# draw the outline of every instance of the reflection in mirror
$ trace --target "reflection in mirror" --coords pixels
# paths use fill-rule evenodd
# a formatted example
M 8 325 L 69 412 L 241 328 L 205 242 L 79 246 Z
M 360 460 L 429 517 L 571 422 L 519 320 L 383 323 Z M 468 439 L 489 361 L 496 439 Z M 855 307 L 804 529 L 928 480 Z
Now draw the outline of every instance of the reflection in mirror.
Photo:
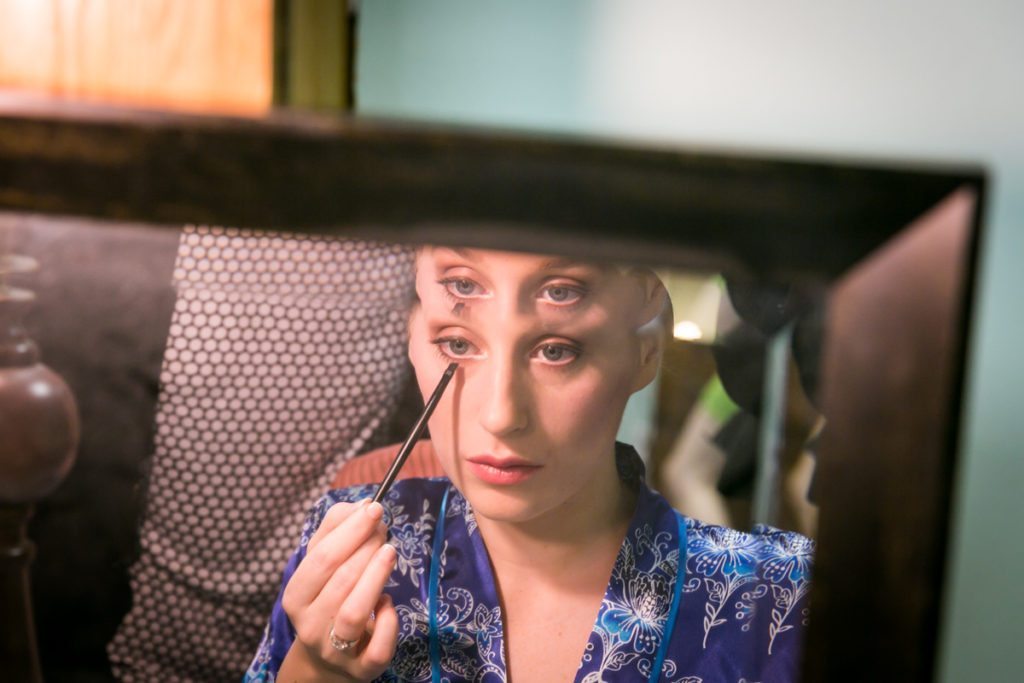
M 675 314 L 673 335 L 666 350 L 656 401 L 652 454 L 655 482 L 679 511 L 703 521 L 744 529 L 760 522 L 814 536 L 817 509 L 813 501 L 814 444 L 825 422 L 818 409 L 818 371 L 824 308 L 816 289 L 751 283 L 718 274 L 704 276 L 665 270 L 660 275 L 671 293 Z
M 388 583 L 401 629 L 395 671 L 430 672 L 432 623 L 459 636 L 440 647 L 442 672 L 456 660 L 476 671 L 522 671 L 527 680 L 568 680 L 578 671 L 646 678 L 653 670 L 672 680 L 727 670 L 736 680 L 796 680 L 808 607 L 814 438 L 824 422 L 815 405 L 821 310 L 817 296 L 794 288 L 761 286 L 718 272 L 575 261 L 561 256 L 389 244 L 211 228 L 186 228 L 179 242 L 166 230 L 15 217 L 7 220 L 15 250 L 42 261 L 40 306 L 33 315 L 43 349 L 64 371 L 83 404 L 83 452 L 69 482 L 78 499 L 100 500 L 93 488 L 110 479 L 102 510 L 77 507 L 98 529 L 117 517 L 124 540 L 103 562 L 133 569 L 130 611 L 126 576 L 107 574 L 121 611 L 101 616 L 111 629 L 94 635 L 120 673 L 144 671 L 212 680 L 246 669 L 259 681 L 284 663 L 296 634 L 278 629 L 284 610 L 274 603 L 288 557 L 321 521 L 314 503 L 339 483 L 327 502 L 352 502 L 372 491 L 447 362 L 460 362 L 459 371 L 430 421 L 430 442 L 416 450 L 403 475 L 446 474 L 455 485 L 399 483 L 385 501 L 397 561 Z M 42 649 L 53 648 L 53 620 L 62 601 L 39 592 Z M 332 645 L 361 637 L 338 624 L 313 635 L 334 666 Z M 177 623 L 167 609 L 190 618 L 193 631 L 161 630 L 152 623 Z M 42 507 L 41 545 L 59 512 Z M 441 612 L 425 597 L 436 588 L 450 601 Z M 291 567 L 286 575 L 306 586 L 314 580 Z M 656 490 L 693 521 L 680 522 Z M 563 627 L 538 642 L 548 619 Z M 60 559 L 39 555 L 58 576 Z M 299 608 L 288 619 L 297 624 L 309 613 Z M 132 491 L 144 492 L 144 517 Z

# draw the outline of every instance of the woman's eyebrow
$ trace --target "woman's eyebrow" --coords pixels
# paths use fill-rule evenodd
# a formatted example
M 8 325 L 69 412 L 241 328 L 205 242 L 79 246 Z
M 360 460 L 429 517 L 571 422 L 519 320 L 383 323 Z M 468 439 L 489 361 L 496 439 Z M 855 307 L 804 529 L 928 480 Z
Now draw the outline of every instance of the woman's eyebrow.
M 547 269 L 562 269 L 583 270 L 598 275 L 602 275 L 615 272 L 617 268 L 615 264 L 607 262 L 583 260 L 570 256 L 552 255 L 551 257 L 543 261 L 538 268 L 538 270 Z
M 428 311 L 424 311 L 428 325 L 437 327 L 454 326 L 464 326 L 473 322 L 466 315 L 469 309 L 460 303 L 456 305 L 454 309 L 446 307 L 432 312 Z
M 555 257 L 541 263 L 538 270 L 547 270 L 565 268 L 581 265 L 580 263 L 563 257 Z
M 464 302 L 437 302 L 424 306 L 421 299 L 421 306 L 425 316 L 430 324 L 445 325 L 460 325 L 467 322 L 470 309 Z
M 434 247 L 434 252 L 440 252 L 443 257 L 445 252 L 449 252 L 454 255 L 467 261 L 474 262 L 470 250 L 462 247 L 446 246 Z
M 544 272 L 555 270 L 584 270 L 589 272 L 600 271 L 600 268 L 591 264 L 564 257 L 555 257 L 541 263 L 537 271 Z

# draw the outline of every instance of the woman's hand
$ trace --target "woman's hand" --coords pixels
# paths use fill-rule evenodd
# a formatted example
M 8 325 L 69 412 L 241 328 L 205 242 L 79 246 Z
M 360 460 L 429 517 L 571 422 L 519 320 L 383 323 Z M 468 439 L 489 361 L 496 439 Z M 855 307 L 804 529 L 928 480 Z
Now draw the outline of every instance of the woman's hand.
M 368 681 L 382 674 L 391 662 L 397 644 L 398 618 L 390 597 L 382 592 L 395 561 L 395 548 L 385 543 L 387 529 L 382 522 L 383 509 L 380 504 L 363 501 L 357 504 L 339 503 L 331 506 L 307 547 L 307 553 L 286 586 L 281 604 L 296 631 L 296 639 L 283 662 L 279 678 L 283 681 L 315 679 L 319 680 Z

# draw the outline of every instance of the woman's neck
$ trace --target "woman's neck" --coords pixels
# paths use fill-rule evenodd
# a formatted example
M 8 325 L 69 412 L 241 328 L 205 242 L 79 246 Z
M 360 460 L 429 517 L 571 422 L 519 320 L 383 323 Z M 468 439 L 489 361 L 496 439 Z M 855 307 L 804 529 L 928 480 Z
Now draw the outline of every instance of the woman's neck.
M 634 512 L 637 492 L 619 478 L 615 458 L 606 458 L 606 467 L 595 473 L 594 479 L 561 505 L 527 522 L 516 523 L 477 516 L 477 525 L 491 561 L 503 621 L 508 678 L 512 681 L 570 680 L 578 667 L 608 584 L 609 578 Z
M 587 487 L 563 505 L 529 522 L 514 523 L 477 517 L 477 524 L 499 583 L 514 576 L 530 576 L 533 580 L 576 583 L 589 573 L 597 573 L 604 585 L 632 518 L 636 503 L 636 491 L 619 479 L 614 462 L 611 458 L 609 470 L 596 478 L 593 486 Z

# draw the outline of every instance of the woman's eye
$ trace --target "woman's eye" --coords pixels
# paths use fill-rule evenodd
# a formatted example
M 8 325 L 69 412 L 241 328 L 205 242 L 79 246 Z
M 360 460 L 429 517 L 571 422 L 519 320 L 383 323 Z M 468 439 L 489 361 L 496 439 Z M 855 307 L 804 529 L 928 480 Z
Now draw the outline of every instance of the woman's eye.
M 441 283 L 451 295 L 460 298 L 475 298 L 483 296 L 485 293 L 484 289 L 474 281 L 467 278 L 450 278 L 441 280 Z
M 541 289 L 540 298 L 549 303 L 560 305 L 569 305 L 578 302 L 583 296 L 583 291 L 578 288 L 566 285 L 549 285 Z
M 434 342 L 443 353 L 448 356 L 454 358 L 463 358 L 475 355 L 477 351 L 476 347 L 466 339 L 458 337 L 436 339 Z
M 559 344 L 544 344 L 539 347 L 535 353 L 535 357 L 549 364 L 556 365 L 565 365 L 574 361 L 581 354 L 578 350 Z

